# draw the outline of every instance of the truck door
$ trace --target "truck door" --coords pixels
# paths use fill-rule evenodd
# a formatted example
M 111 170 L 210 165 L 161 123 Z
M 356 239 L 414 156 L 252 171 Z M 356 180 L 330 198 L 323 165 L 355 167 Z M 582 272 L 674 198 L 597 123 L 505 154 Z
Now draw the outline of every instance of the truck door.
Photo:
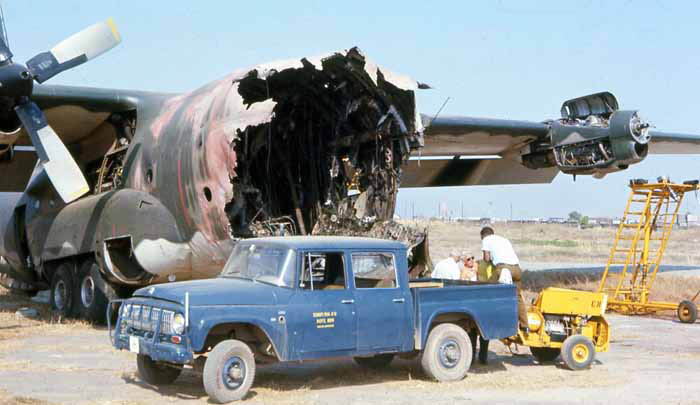
M 292 299 L 289 315 L 294 336 L 295 350 L 302 358 L 340 356 L 355 353 L 357 338 L 357 323 L 354 298 L 352 291 L 349 287 L 345 258 L 342 252 L 303 252 L 298 279 L 299 283 L 297 292 Z
M 409 290 L 400 288 L 395 256 L 393 252 L 353 252 L 351 255 L 352 271 L 354 279 L 354 294 L 358 320 L 358 352 L 397 351 L 402 347 L 405 340 L 411 337 L 412 325 L 410 325 L 409 308 L 410 299 L 406 295 Z

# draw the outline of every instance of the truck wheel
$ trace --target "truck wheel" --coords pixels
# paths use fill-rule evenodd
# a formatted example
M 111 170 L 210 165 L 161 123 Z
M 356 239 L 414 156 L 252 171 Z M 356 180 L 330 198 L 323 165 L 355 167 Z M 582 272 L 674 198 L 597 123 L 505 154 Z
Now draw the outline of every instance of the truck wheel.
M 249 347 L 244 343 L 238 340 L 224 340 L 216 345 L 209 354 L 204 366 L 203 379 L 205 390 L 212 400 L 217 403 L 225 403 L 242 399 L 248 393 L 255 377 L 256 367 L 253 354 Z
M 567 367 L 572 370 L 582 370 L 590 367 L 595 357 L 595 348 L 592 341 L 588 337 L 581 335 L 574 335 L 568 337 L 563 343 L 561 350 L 561 355 Z
M 104 280 L 99 270 L 99 266 L 92 260 L 88 260 L 80 267 L 76 284 L 75 305 L 81 318 L 94 323 L 102 323 L 106 322 L 106 312 L 109 300 L 119 298 L 113 287 Z M 114 307 L 111 312 L 118 313 L 118 308 Z
M 158 386 L 172 384 L 182 372 L 182 368 L 175 365 L 170 365 L 160 364 L 154 361 L 148 355 L 139 354 L 137 357 L 137 367 L 139 374 L 143 380 L 149 384 Z
M 354 357 L 354 361 L 360 366 L 366 368 L 375 369 L 379 369 L 387 367 L 392 361 L 394 357 L 394 353 L 386 353 L 384 354 L 380 354 L 369 357 Z
M 694 323 L 697 319 L 698 313 L 697 306 L 693 302 L 688 300 L 680 301 L 677 311 L 677 315 L 680 321 L 684 323 Z
M 532 354 L 537 360 L 539 363 L 550 362 L 554 361 L 560 354 L 561 350 L 559 348 L 537 347 L 529 347 Z
M 72 265 L 68 263 L 63 263 L 55 271 L 51 280 L 50 295 L 50 303 L 53 310 L 63 317 L 69 317 L 74 315 L 74 301 L 75 291 L 72 270 Z
M 464 378 L 471 364 L 472 358 L 472 348 L 470 340 L 466 332 L 458 326 L 453 324 L 446 323 L 439 325 L 432 329 L 428 337 L 427 342 L 421 357 L 421 364 L 423 369 L 428 376 L 440 382 L 455 381 L 460 380 Z

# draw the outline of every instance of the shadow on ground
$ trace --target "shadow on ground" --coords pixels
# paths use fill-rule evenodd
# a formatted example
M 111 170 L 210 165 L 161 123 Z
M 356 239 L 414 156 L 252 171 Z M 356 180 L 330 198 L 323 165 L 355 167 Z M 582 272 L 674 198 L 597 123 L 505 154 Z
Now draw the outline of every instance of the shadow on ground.
M 434 383 L 422 371 L 419 359 L 409 360 L 397 358 L 388 367 L 381 369 L 367 369 L 359 366 L 349 359 L 338 359 L 300 363 L 290 363 L 267 365 L 259 365 L 256 371 L 256 379 L 250 393 L 246 398 L 248 400 L 265 391 L 270 390 L 280 393 L 318 390 L 411 381 L 426 383 Z M 201 374 L 186 369 L 174 384 L 166 386 L 154 386 L 146 383 L 135 373 L 123 373 L 121 378 L 124 382 L 159 394 L 172 399 L 199 399 L 207 397 L 201 379 Z M 510 365 L 517 367 L 538 365 L 526 349 L 526 353 L 519 355 L 489 353 L 489 362 L 486 366 L 474 361 L 469 374 L 481 375 L 506 373 Z M 546 367 L 561 366 L 555 363 L 543 363 Z

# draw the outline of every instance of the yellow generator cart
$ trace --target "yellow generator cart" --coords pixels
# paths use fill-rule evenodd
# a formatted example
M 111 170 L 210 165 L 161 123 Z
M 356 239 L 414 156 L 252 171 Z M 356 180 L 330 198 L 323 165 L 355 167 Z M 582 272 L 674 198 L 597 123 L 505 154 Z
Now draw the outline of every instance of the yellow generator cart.
M 528 311 L 528 333 L 520 330 L 517 336 L 505 340 L 506 345 L 517 344 L 529 346 L 532 354 L 539 362 L 554 361 L 560 354 L 566 366 L 572 370 L 588 369 L 594 360 L 596 352 L 604 352 L 608 350 L 610 338 L 609 326 L 604 317 L 608 297 L 603 293 L 589 292 L 557 288 L 548 288 L 543 290 Z

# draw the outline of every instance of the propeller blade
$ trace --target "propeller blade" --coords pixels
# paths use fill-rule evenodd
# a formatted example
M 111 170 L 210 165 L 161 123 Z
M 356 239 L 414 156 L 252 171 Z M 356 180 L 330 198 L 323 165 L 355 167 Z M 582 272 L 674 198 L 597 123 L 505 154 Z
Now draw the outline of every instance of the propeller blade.
M 103 22 L 91 26 L 71 36 L 58 44 L 48 52 L 40 53 L 28 61 L 26 65 L 37 81 L 41 83 L 62 72 L 91 60 L 111 49 L 121 42 L 121 37 L 112 19 L 111 18 Z
M 5 25 L 4 13 L 1 4 L 0 7 L 0 64 L 5 62 L 11 60 L 13 55 L 9 48 L 9 42 L 7 36 Z
M 68 203 L 75 200 L 90 190 L 82 172 L 62 141 L 48 124 L 44 114 L 35 103 L 29 101 L 15 107 L 15 111 L 28 133 L 43 167 L 52 184 L 64 202 Z

